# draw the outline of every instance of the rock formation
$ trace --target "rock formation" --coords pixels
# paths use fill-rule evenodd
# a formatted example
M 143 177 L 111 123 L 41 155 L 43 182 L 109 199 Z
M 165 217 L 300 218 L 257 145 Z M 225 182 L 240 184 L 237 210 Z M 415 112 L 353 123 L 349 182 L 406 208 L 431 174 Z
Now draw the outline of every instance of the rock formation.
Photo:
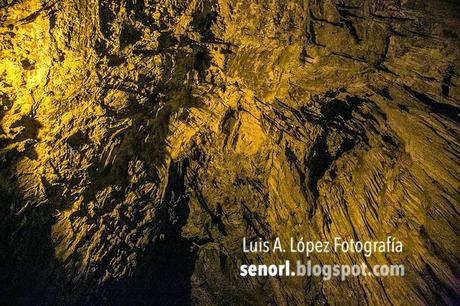
M 460 78 L 460 6 L 456 1 L 414 0 L 68 0 L 64 1 L 0 0 L 0 302 L 31 305 L 129 304 L 136 305 L 345 305 L 364 304 L 415 305 L 456 304 L 460 294 L 460 205 Z M 404 253 L 368 256 L 358 253 L 313 255 L 312 260 L 321 263 L 405 264 L 405 277 L 333 279 L 325 282 L 321 278 L 239 277 L 238 268 L 242 263 L 274 263 L 289 259 L 308 259 L 296 254 L 242 253 L 241 237 L 270 239 L 296 237 L 314 240 L 330 240 L 337 236 L 363 240 L 382 240 L 391 235 L 404 242 Z

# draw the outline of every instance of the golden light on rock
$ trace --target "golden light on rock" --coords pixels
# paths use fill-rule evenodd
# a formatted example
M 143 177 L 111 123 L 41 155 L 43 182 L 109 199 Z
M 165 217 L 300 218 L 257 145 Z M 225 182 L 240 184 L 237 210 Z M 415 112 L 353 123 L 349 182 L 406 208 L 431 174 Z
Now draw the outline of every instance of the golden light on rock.
M 459 298 L 460 107 L 458 5 L 451 1 L 285 0 L 271 1 L 237 0 L 154 1 L 150 0 L 70 0 L 66 1 L 0 0 L 0 304 L 25 305 L 135 304 L 148 305 L 382 305 L 455 305 Z M 243 266 L 278 265 L 286 262 L 331 265 L 404 266 L 405 276 L 378 277 L 352 276 L 345 279 L 292 275 L 246 277 Z M 381 242 L 381 249 L 371 253 L 344 251 L 261 251 L 266 244 L 295 242 L 334 242 L 338 237 L 344 241 Z M 258 250 L 245 252 L 245 241 Z M 394 251 L 395 240 L 403 245 L 402 251 Z

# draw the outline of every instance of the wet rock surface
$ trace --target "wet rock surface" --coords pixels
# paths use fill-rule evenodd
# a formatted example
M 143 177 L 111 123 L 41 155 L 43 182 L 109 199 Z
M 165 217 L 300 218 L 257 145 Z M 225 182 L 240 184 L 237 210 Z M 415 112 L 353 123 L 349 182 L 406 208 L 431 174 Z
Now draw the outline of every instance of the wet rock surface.
M 3 301 L 24 304 L 179 304 L 213 305 L 440 304 L 455 304 L 459 297 L 460 104 L 459 77 L 459 5 L 454 1 L 381 0 L 239 1 L 66 0 L 60 1 L 0 1 L 0 296 Z M 240 263 L 270 263 L 300 259 L 292 254 L 244 254 L 241 247 L 242 237 L 271 239 L 303 236 L 312 240 L 331 240 L 337 236 L 360 240 L 382 240 L 391 235 L 405 243 L 402 254 L 378 254 L 368 258 L 359 253 L 314 255 L 312 260 L 321 263 L 405 264 L 407 276 L 400 278 L 357 278 L 323 281 L 319 278 L 242 278 L 237 274 Z

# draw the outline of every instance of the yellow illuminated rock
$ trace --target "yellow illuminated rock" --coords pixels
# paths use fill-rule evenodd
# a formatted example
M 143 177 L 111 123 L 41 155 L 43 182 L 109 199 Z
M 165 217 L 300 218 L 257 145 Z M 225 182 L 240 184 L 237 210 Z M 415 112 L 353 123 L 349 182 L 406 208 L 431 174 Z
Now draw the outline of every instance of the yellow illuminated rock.
M 103 304 L 178 305 L 454 305 L 459 300 L 460 118 L 459 5 L 453 1 L 289 0 L 162 0 L 68 0 L 64 1 L 0 0 L 0 304 L 55 305 Z M 358 277 L 324 280 L 319 277 L 240 277 L 241 264 L 279 264 L 287 260 L 309 260 L 324 264 L 403 264 L 407 275 L 403 277 Z M 403 253 L 329 253 L 313 254 L 242 252 L 242 239 L 289 240 L 333 241 L 335 237 L 365 241 L 383 241 L 390 235 L 404 243 Z

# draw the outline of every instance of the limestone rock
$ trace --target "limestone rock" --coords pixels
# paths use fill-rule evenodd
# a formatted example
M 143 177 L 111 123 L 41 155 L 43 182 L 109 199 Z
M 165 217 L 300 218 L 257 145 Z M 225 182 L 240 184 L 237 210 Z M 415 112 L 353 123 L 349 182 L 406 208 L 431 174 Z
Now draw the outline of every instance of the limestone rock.
M 2 0 L 0 10 L 0 301 L 23 304 L 95 304 L 298 305 L 375 304 L 414 305 L 455 304 L 459 298 L 460 106 L 459 5 L 453 1 L 385 0 L 267 0 L 164 0 L 70 0 L 66 1 Z M 241 247 L 241 238 L 307 237 L 312 240 L 332 240 L 335 236 L 364 240 L 381 240 L 393 235 L 404 243 L 403 254 L 378 254 L 368 258 L 359 253 L 314 255 L 312 261 L 323 263 L 405 264 L 407 275 L 401 278 L 354 278 L 324 281 L 320 278 L 241 278 L 237 270 L 242 263 L 273 263 L 296 258 L 294 254 L 244 254 Z

